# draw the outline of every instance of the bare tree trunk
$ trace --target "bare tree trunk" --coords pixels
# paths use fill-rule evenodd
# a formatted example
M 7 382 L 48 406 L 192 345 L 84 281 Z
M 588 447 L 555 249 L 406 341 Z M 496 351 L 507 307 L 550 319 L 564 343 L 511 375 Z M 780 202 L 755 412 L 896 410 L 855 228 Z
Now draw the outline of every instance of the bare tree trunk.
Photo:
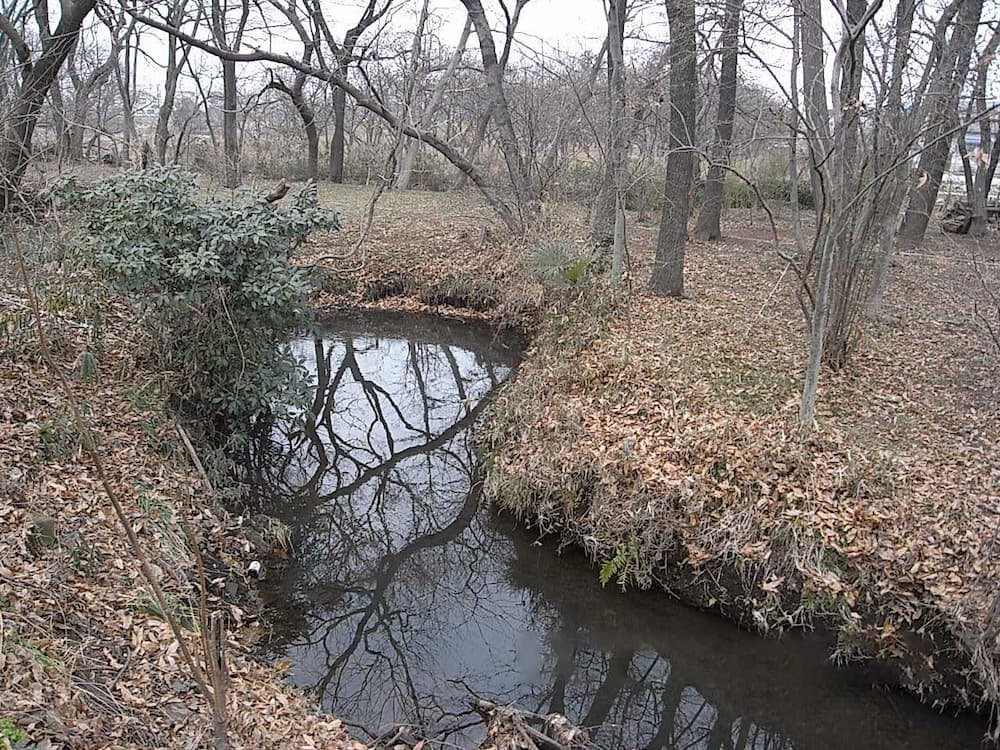
M 683 283 L 684 261 L 694 162 L 692 143 L 695 131 L 697 84 L 696 55 L 696 24 L 694 0 L 665 0 L 670 30 L 670 132 L 663 207 L 655 256 L 649 287 L 654 294 L 682 297 L 684 289 Z
M 272 73 L 272 77 L 266 88 L 277 90 L 288 96 L 301 119 L 307 143 L 307 172 L 309 179 L 318 180 L 319 142 L 319 133 L 316 122 L 314 110 L 306 98 L 304 91 L 306 75 L 299 70 L 291 87 Z M 308 63 L 313 51 L 310 46 L 304 53 L 303 62 Z
M 822 365 L 832 359 L 839 364 L 845 355 L 847 332 L 852 320 L 848 306 L 852 304 L 851 287 L 843 274 L 854 270 L 853 265 L 845 269 L 854 237 L 851 231 L 853 219 L 846 207 L 853 194 L 860 168 L 855 159 L 859 130 L 860 94 L 865 42 L 863 28 L 856 27 L 867 12 L 867 0 L 848 0 L 844 37 L 838 55 L 839 91 L 835 91 L 833 140 L 830 145 L 835 150 L 835 158 L 814 165 L 814 169 L 823 179 L 823 210 L 819 212 L 814 247 L 820 260 L 810 324 L 809 354 L 799 413 L 799 423 L 808 427 L 814 422 L 819 381 Z M 815 126 L 818 116 L 815 107 L 826 108 L 825 95 L 822 104 L 815 99 L 807 101 L 806 114 Z M 813 62 L 822 62 L 822 49 L 819 60 Z
M 333 90 L 332 100 L 334 115 L 334 128 L 331 142 L 329 158 L 329 178 L 331 182 L 342 183 L 344 179 L 346 106 L 347 97 L 343 88 L 336 86 Z
M 814 205 L 817 215 L 822 216 L 824 209 L 824 185 L 818 165 L 824 163 L 830 148 L 830 114 L 828 104 L 825 70 L 824 38 L 821 0 L 802 0 L 801 31 L 801 43 L 804 109 L 808 122 L 803 123 L 813 136 L 807 140 L 810 156 L 810 175 Z
M 163 165 L 167 164 L 167 154 L 170 137 L 170 122 L 173 112 L 181 69 L 188 57 L 190 48 L 172 35 L 167 36 L 167 60 L 164 79 L 164 94 L 158 113 L 154 140 L 156 157 L 159 163 Z M 187 0 L 174 0 L 169 15 L 169 22 L 179 28 L 183 22 L 185 9 Z M 177 54 L 180 47 L 181 57 L 179 61 Z
M 798 76 L 801 64 L 801 39 L 802 13 L 800 0 L 792 0 L 793 21 L 792 44 L 792 56 L 790 72 L 791 117 L 789 143 L 789 163 L 788 174 L 793 233 L 795 242 L 796 258 L 800 261 L 804 260 L 804 250 L 799 193 L 798 136 L 800 109 Z
M 238 88 L 236 61 L 230 57 L 220 59 L 223 79 L 223 140 L 224 162 L 224 183 L 227 188 L 237 188 L 242 181 L 240 169 L 240 148 Z M 230 34 L 229 27 L 229 0 L 212 0 L 211 9 L 211 24 L 216 43 L 225 51 L 238 51 L 242 44 L 243 35 L 249 18 L 250 4 L 244 0 L 239 7 L 240 12 L 235 31 Z
M 117 65 L 122 43 L 122 27 L 114 28 L 108 27 L 111 34 L 111 43 L 108 55 L 104 62 L 93 69 L 85 80 L 77 72 L 74 57 L 80 53 L 79 46 L 67 57 L 67 72 L 74 89 L 72 119 L 68 122 L 66 136 L 66 154 L 68 158 L 78 161 L 83 160 L 85 135 L 87 129 L 91 102 L 94 92 L 103 85 Z M 134 22 L 123 29 L 126 35 L 131 32 Z
M 488 103 L 487 107 L 479 117 L 477 121 L 476 128 L 472 141 L 465 158 L 470 162 L 474 163 L 478 157 L 480 151 L 485 140 L 486 133 L 493 115 L 493 105 Z M 455 189 L 460 189 L 464 187 L 468 178 L 466 174 L 460 174 L 454 185 Z
M 886 166 L 899 162 L 890 180 L 891 185 L 885 208 L 873 270 L 868 300 L 868 315 L 877 315 L 881 309 L 899 222 L 899 216 L 908 186 L 906 182 L 909 168 L 902 156 L 909 150 L 909 135 L 912 116 L 902 112 L 902 91 L 903 81 L 911 56 L 910 41 L 917 0 L 900 0 L 896 10 L 895 25 L 896 31 L 888 91 L 885 104 L 886 122 L 882 128 L 886 142 L 881 156 L 880 165 Z
M 114 67 L 115 76 L 122 102 L 122 111 L 124 122 L 124 137 L 126 158 L 132 158 L 132 147 L 138 138 L 134 115 L 135 95 L 137 83 L 135 73 L 135 67 L 139 53 L 138 37 L 134 44 L 130 38 L 135 25 L 134 19 L 124 33 L 123 56 L 115 59 L 116 63 Z
M 227 188 L 236 188 L 241 184 L 240 166 L 240 151 L 238 121 L 238 95 L 236 65 L 234 61 L 228 60 L 221 61 L 223 76 L 223 140 L 225 168 L 224 183 Z
M 606 140 L 604 177 L 599 188 L 591 215 L 591 241 L 598 246 L 605 249 L 613 244 L 619 207 L 623 193 L 628 154 L 625 73 L 623 49 L 624 43 L 624 27 L 627 14 L 627 0 L 610 0 L 607 13 L 608 43 L 608 135 Z
M 56 80 L 50 90 L 50 97 L 53 125 L 57 150 L 61 157 L 69 157 L 69 123 L 65 108 L 65 102 L 60 82 Z M 1 96 L 0 100 L 6 100 L 7 96 Z
M 722 36 L 722 55 L 716 137 L 706 181 L 703 202 L 697 221 L 695 233 L 698 238 L 704 240 L 713 240 L 721 237 L 721 218 L 726 167 L 729 163 L 736 105 L 740 20 L 742 0 L 727 0 Z
M 77 40 L 82 23 L 95 7 L 97 0 L 68 0 L 63 4 L 60 21 L 48 41 L 42 43 L 41 55 L 33 60 L 30 49 L 17 30 L 4 19 L 0 24 L 0 33 L 8 37 L 15 48 L 22 71 L 20 86 L 8 116 L 0 149 L 0 210 L 7 210 L 15 203 L 25 171 L 30 160 L 32 139 L 41 107 L 66 58 Z
M 927 95 L 932 98 L 925 139 L 929 145 L 921 153 L 918 166 L 921 184 L 912 190 L 899 235 L 901 241 L 907 244 L 918 244 L 924 237 L 936 200 L 951 149 L 954 129 L 958 122 L 959 99 L 966 80 L 975 46 L 975 39 L 984 0 L 965 0 L 958 9 L 953 32 Z
M 511 116 L 503 84 L 503 68 L 497 56 L 492 30 L 484 11 L 480 0 L 461 0 L 471 19 L 478 38 L 488 92 L 493 110 L 493 120 L 497 127 L 500 149 L 503 154 L 517 207 L 519 221 L 522 228 L 532 221 L 539 209 L 537 192 L 530 183 Z M 528 0 L 517 0 L 519 6 L 523 6 Z
M 447 87 L 454 75 L 464 53 L 472 28 L 471 16 L 467 18 L 458 43 L 446 69 L 436 83 L 430 99 L 420 118 L 419 127 L 423 129 L 430 127 L 434 116 L 442 101 Z M 399 171 L 395 188 L 405 190 L 411 187 L 413 169 L 420 144 L 419 140 L 409 139 L 400 162 Z
M 973 214 L 969 233 L 974 236 L 986 235 L 988 219 L 987 209 L 989 188 L 989 176 L 991 164 L 996 158 L 993 140 L 993 124 L 987 111 L 987 94 L 989 70 L 1000 45 L 1000 28 L 995 28 L 988 41 L 982 54 L 978 55 L 979 62 L 977 67 L 972 99 L 973 109 L 979 117 L 980 144 L 973 154 L 976 164 L 975 176 L 972 182 L 972 198 Z

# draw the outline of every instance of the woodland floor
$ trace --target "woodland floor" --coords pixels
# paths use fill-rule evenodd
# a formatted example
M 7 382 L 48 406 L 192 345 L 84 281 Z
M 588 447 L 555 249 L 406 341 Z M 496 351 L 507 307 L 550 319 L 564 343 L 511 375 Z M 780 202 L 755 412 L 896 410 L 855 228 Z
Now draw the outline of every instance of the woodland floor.
M 359 305 L 469 314 L 536 331 L 516 380 L 502 391 L 487 431 L 489 494 L 500 507 L 586 548 L 608 577 L 629 585 L 661 585 L 691 603 L 714 609 L 761 631 L 814 624 L 836 631 L 838 658 L 878 659 L 880 678 L 902 685 L 930 702 L 977 707 L 1000 699 L 1000 407 L 1000 358 L 976 317 L 984 302 L 981 279 L 1000 287 L 1000 247 L 995 232 L 982 241 L 930 231 L 925 245 L 896 257 L 882 315 L 868 324 L 848 369 L 822 375 L 817 430 L 807 434 L 795 427 L 808 343 L 792 275 L 778 255 L 763 213 L 731 210 L 723 220 L 727 240 L 688 245 L 685 299 L 662 299 L 644 292 L 656 236 L 655 223 L 634 223 L 630 240 L 631 290 L 620 300 L 598 282 L 582 293 L 546 290 L 528 270 L 530 248 L 551 240 L 581 244 L 587 226 L 583 208 L 550 205 L 536 237 L 516 246 L 502 242 L 486 214 L 451 195 L 385 196 L 361 258 L 325 262 L 336 269 L 317 305 Z M 349 219 L 339 237 L 310 247 L 311 256 L 349 253 L 367 191 L 340 188 L 323 196 Z M 785 220 L 779 233 L 791 237 Z
M 504 388 L 487 431 L 489 491 L 499 506 L 585 547 L 613 579 L 669 588 L 681 597 L 763 630 L 815 622 L 838 628 L 842 656 L 883 656 L 904 666 L 901 682 L 930 698 L 973 704 L 998 697 L 997 636 L 990 614 L 1000 569 L 1000 463 L 997 360 L 974 320 L 979 268 L 997 283 L 998 243 L 939 236 L 896 263 L 884 315 L 870 327 L 849 369 L 821 383 L 819 430 L 804 436 L 793 426 L 806 349 L 803 319 L 762 217 L 732 211 L 724 224 L 730 240 L 689 245 L 686 299 L 662 300 L 642 291 L 655 238 L 655 224 L 636 224 L 630 243 L 632 291 L 619 300 L 597 282 L 580 293 L 545 288 L 528 269 L 525 248 L 553 239 L 576 244 L 585 233 L 584 209 L 553 205 L 529 243 L 508 244 L 477 200 L 451 194 L 387 193 L 359 255 L 353 251 L 369 190 L 323 186 L 321 197 L 345 215 L 344 231 L 309 243 L 302 258 L 330 268 L 316 307 L 355 305 L 431 311 L 529 328 L 536 336 L 515 381 Z M 210 739 L 209 714 L 150 599 L 69 418 L 66 399 L 42 360 L 9 250 L 0 259 L 0 739 L 8 718 L 39 747 L 203 747 Z M 355 748 L 340 721 L 326 715 L 246 653 L 254 619 L 224 589 L 244 569 L 251 544 L 248 531 L 209 500 L 154 392 L 155 377 L 135 361 L 135 316 L 119 299 L 96 298 L 92 279 L 63 276 L 44 253 L 30 263 L 45 306 L 56 361 L 70 374 L 121 498 L 179 615 L 190 621 L 195 572 L 182 522 L 196 529 L 223 589 L 213 601 L 228 610 L 229 707 L 233 747 Z M 52 541 L 30 531 L 40 515 L 57 519 Z M 94 352 L 99 375 L 84 378 L 84 350 Z M 94 340 L 95 307 L 102 308 L 99 341 Z

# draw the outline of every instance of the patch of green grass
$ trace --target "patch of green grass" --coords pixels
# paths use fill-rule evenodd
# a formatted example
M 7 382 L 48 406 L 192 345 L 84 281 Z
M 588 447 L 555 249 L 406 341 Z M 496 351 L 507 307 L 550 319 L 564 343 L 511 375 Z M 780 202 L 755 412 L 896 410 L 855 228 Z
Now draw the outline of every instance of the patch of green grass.
M 0 717 L 0 741 L 5 741 L 12 746 L 18 743 L 24 743 L 30 741 L 29 735 L 15 723 L 14 719 L 10 717 Z

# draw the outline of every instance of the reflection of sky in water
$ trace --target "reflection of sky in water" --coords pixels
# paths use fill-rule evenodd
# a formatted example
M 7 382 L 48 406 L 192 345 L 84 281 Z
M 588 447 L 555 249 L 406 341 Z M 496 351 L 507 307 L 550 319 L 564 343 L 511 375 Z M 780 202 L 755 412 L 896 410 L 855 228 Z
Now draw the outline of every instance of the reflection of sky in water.
M 312 411 L 315 428 L 275 427 L 268 440 L 255 445 L 249 466 L 259 496 L 276 498 L 267 511 L 291 524 L 297 549 L 283 577 L 264 583 L 275 631 L 268 651 L 291 658 L 294 682 L 319 691 L 326 706 L 374 731 L 399 722 L 420 723 L 433 735 L 471 721 L 467 701 L 471 693 L 539 712 L 560 711 L 586 726 L 602 725 L 598 740 L 606 748 L 962 748 L 981 728 L 973 722 L 940 719 L 900 698 L 888 702 L 823 664 L 816 647 L 755 639 L 718 620 L 663 601 L 600 590 L 593 570 L 575 558 L 562 558 L 478 507 L 472 427 L 485 406 L 482 399 L 510 374 L 515 357 L 486 330 L 442 327 L 410 337 L 331 332 L 322 340 L 301 339 L 292 346 L 320 381 Z M 482 729 L 450 734 L 450 741 L 470 746 Z

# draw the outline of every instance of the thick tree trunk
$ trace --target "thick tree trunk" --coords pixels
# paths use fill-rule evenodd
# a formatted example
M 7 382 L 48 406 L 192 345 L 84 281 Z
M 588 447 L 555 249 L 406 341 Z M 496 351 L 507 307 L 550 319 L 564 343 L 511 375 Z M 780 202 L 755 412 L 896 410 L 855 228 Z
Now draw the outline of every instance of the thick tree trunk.
M 910 198 L 899 234 L 900 241 L 906 244 L 916 244 L 923 240 L 935 204 L 954 138 L 953 130 L 958 123 L 959 100 L 968 74 L 984 0 L 965 0 L 958 9 L 952 34 L 927 96 L 932 99 L 927 125 L 926 142 L 930 145 L 921 153 L 918 165 L 920 183 L 911 190 Z
M 713 240 L 721 237 L 721 218 L 725 178 L 730 156 L 736 101 L 740 21 L 742 0 L 727 0 L 722 37 L 722 55 L 716 135 L 706 182 L 702 206 L 697 221 L 695 233 L 698 238 L 704 240 Z
M 653 293 L 668 296 L 683 296 L 683 275 L 694 161 L 691 139 L 695 131 L 697 85 L 696 54 L 696 25 L 694 0 L 665 0 L 670 29 L 670 102 L 669 151 L 666 170 L 664 201 L 654 262 L 649 287 Z
M 608 7 L 608 102 L 609 106 L 608 133 L 606 143 L 604 176 L 597 194 L 591 216 L 591 241 L 599 247 L 606 248 L 613 244 L 620 197 L 624 187 L 628 148 L 625 76 L 623 49 L 624 41 L 624 28 L 627 12 L 627 0 L 610 0 Z
M 803 101 L 806 120 L 803 124 L 810 136 L 807 140 L 810 160 L 810 176 L 814 206 L 818 215 L 822 215 L 824 208 L 824 186 L 818 166 L 824 162 L 830 149 L 830 114 L 828 104 L 825 72 L 824 35 L 822 24 L 822 0 L 802 0 L 802 13 L 800 26 L 803 82 Z
M 67 56 L 71 51 L 78 37 L 81 25 L 96 4 L 96 0 L 76 0 L 64 3 L 60 21 L 37 60 L 21 60 L 23 72 L 20 87 L 7 119 L 3 141 L 0 145 L 0 210 L 7 210 L 15 203 L 25 171 L 30 160 L 32 139 L 38 116 L 45 99 Z M 23 54 L 31 55 L 25 43 L 18 37 Z

